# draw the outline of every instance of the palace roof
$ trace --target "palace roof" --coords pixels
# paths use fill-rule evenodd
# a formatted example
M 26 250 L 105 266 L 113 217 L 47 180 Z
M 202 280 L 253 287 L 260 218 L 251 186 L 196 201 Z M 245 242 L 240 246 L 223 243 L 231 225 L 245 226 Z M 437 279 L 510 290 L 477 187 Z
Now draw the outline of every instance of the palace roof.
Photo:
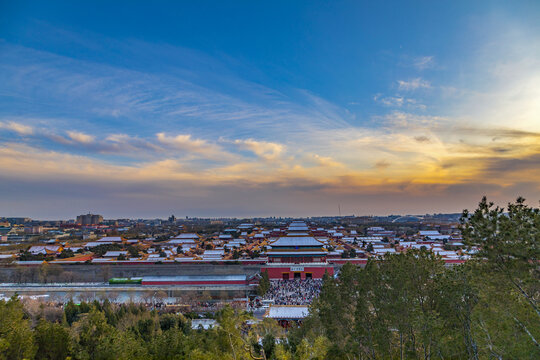
M 270 244 L 273 247 L 279 247 L 281 246 L 286 247 L 303 246 L 316 247 L 320 247 L 324 245 L 321 242 L 312 237 L 281 237 L 276 241 Z

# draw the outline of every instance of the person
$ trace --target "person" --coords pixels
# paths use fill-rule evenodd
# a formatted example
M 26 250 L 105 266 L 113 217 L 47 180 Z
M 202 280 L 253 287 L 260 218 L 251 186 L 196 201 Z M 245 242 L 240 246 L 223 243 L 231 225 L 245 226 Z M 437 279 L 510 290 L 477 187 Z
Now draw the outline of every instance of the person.
M 269 289 L 263 298 L 266 300 L 274 300 L 275 305 L 309 305 L 319 294 L 322 287 L 322 279 L 307 279 L 303 280 L 297 279 L 292 280 L 271 280 Z

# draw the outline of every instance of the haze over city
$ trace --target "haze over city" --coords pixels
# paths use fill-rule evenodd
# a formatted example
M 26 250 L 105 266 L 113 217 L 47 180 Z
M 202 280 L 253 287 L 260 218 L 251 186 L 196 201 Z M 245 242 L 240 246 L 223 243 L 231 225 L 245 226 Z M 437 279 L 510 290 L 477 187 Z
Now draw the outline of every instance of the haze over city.
M 108 2 L 75 3 L 4 1 L 0 6 L 0 215 L 63 220 L 87 212 L 101 213 L 107 218 L 187 216 L 299 216 L 338 215 L 338 206 L 343 215 L 451 213 L 475 207 L 483 194 L 501 205 L 522 195 L 536 206 L 540 189 L 540 32 L 539 2 L 466 1 L 405 3 L 341 1 L 335 2 L 218 2 L 168 3 L 158 7 L 132 1 L 129 6 Z

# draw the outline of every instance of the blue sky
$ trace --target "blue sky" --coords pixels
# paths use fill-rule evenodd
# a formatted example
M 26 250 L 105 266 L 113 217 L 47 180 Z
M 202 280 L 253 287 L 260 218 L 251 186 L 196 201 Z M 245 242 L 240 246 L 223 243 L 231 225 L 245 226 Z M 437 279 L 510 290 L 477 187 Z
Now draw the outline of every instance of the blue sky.
M 506 2 L 488 1 L 397 1 L 213 2 L 50 2 L 0 2 L 0 116 L 1 214 L 44 218 L 71 217 L 82 211 L 94 211 L 110 217 L 164 216 L 171 213 L 182 216 L 332 215 L 340 202 L 346 213 L 369 214 L 457 211 L 472 206 L 485 194 L 497 201 L 509 201 L 521 194 L 538 202 L 540 169 L 540 3 L 533 1 Z

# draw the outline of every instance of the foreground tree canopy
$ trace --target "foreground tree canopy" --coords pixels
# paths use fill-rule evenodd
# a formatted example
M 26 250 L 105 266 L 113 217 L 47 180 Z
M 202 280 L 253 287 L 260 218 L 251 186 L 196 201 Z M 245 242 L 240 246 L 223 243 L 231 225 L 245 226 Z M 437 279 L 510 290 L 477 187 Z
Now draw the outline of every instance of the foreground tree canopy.
M 449 267 L 435 254 L 420 249 L 386 256 L 383 261 L 371 259 L 364 269 L 348 264 L 343 266 L 337 278 L 326 277 L 320 297 L 311 306 L 310 314 L 301 327 L 295 328 L 286 333 L 270 319 L 248 327 L 249 314 L 226 308 L 216 315 L 219 326 L 209 330 L 192 330 L 189 319 L 182 315 L 153 313 L 138 305 L 115 305 L 107 302 L 75 305 L 69 302 L 60 313 L 54 314 L 45 307 L 35 310 L 28 309 L 16 299 L 0 302 L 0 359 L 289 359 L 528 359 L 540 359 L 540 315 L 538 307 L 540 288 L 538 261 L 540 233 L 540 214 L 538 209 L 526 206 L 523 199 L 519 199 L 505 210 L 494 206 L 484 199 L 473 213 L 465 211 L 461 219 L 464 239 L 467 245 L 478 249 L 476 257 L 464 265 Z

